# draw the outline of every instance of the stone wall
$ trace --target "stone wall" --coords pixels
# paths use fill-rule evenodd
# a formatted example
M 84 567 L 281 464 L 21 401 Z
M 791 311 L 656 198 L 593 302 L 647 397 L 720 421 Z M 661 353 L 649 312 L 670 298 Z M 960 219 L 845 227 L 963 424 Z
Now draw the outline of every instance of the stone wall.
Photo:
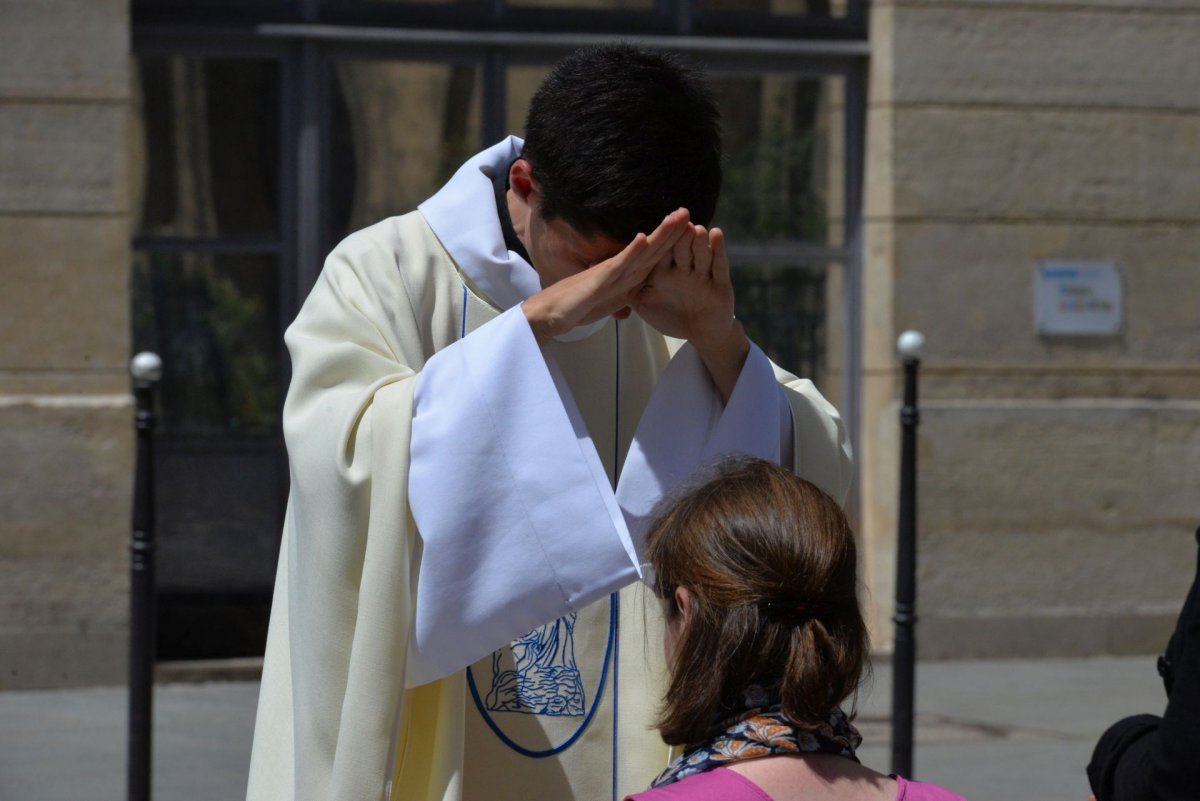
M 0 511 L 0 689 L 120 682 L 124 674 L 128 606 L 127 561 L 132 461 L 132 409 L 128 391 L 128 288 L 130 217 L 125 153 L 129 106 L 129 14 L 124 0 L 1 0 L 0 9 L 0 286 Z
M 898 374 L 893 349 L 898 332 L 913 327 L 926 333 L 920 459 L 919 648 L 924 657 L 1153 652 L 1162 648 L 1195 566 L 1194 528 L 1200 523 L 1200 320 L 1193 305 L 1200 292 L 1200 73 L 1200 3 L 1168 0 L 897 0 L 873 6 L 873 60 L 869 115 L 864 402 L 865 546 L 877 645 L 889 646 L 895 542 Z M 1114 260 L 1123 270 L 1125 325 L 1116 338 L 1038 337 L 1032 322 L 1033 270 L 1038 259 Z

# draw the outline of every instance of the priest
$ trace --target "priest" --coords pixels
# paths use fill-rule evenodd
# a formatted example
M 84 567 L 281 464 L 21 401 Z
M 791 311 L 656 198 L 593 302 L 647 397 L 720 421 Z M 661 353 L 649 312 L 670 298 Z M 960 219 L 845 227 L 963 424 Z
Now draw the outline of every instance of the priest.
M 656 776 L 669 756 L 648 726 L 661 691 L 661 655 L 647 648 L 658 614 L 643 594 L 642 526 L 655 504 L 699 466 L 726 452 L 749 453 L 782 463 L 842 499 L 850 479 L 849 447 L 840 418 L 812 385 L 773 366 L 736 321 L 724 235 L 711 224 L 721 183 L 719 118 L 704 79 L 670 57 L 623 45 L 584 48 L 556 65 L 531 102 L 524 141 L 511 137 L 473 157 L 419 209 L 352 234 L 335 249 L 286 337 L 294 372 L 283 414 L 291 481 L 251 763 L 248 801 L 374 799 L 441 801 L 623 798 Z

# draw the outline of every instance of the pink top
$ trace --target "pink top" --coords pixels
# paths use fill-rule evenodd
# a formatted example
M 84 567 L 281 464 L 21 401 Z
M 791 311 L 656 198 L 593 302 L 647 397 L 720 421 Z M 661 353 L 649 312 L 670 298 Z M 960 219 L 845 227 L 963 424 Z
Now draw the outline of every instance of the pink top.
M 709 771 L 691 776 L 660 788 L 652 789 L 627 797 L 624 801 L 774 801 L 769 795 L 749 779 L 723 766 Z M 897 782 L 896 801 L 966 801 L 963 797 L 936 785 L 894 777 Z

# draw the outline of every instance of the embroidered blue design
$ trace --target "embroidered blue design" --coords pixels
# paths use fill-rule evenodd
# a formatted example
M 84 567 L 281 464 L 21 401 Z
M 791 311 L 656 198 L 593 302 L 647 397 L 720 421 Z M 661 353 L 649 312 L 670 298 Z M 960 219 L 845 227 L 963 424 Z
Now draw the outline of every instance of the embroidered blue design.
M 494 652 L 492 660 L 492 685 L 486 699 L 486 708 L 491 711 L 503 711 L 552 716 L 584 716 L 586 707 L 586 698 L 574 651 L 574 630 L 577 614 L 572 613 L 554 622 L 535 629 L 514 642 L 508 647 Z

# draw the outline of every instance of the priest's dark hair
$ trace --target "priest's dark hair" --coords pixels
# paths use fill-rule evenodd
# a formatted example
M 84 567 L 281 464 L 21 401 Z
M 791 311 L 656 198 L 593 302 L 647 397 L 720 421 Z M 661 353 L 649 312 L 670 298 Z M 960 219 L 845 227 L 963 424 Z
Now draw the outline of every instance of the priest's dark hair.
M 714 724 L 742 710 L 745 692 L 755 685 L 778 692 L 784 716 L 794 725 L 817 726 L 828 722 L 837 705 L 856 692 L 867 666 L 868 636 L 857 598 L 857 559 L 854 535 L 838 502 L 811 483 L 770 462 L 748 457 L 729 457 L 685 494 L 667 502 L 647 533 L 647 554 L 655 572 L 655 593 L 665 602 L 668 625 L 680 627 L 668 661 L 670 678 L 657 725 L 666 744 L 687 745 L 709 737 Z M 676 600 L 676 589 L 685 587 L 691 600 L 686 618 Z
M 540 213 L 547 220 L 561 218 L 582 234 L 602 233 L 621 242 L 629 242 L 639 232 L 650 233 L 668 213 L 680 207 L 688 208 L 693 222 L 707 226 L 712 220 L 721 186 L 721 146 L 720 115 L 711 89 L 700 73 L 672 55 L 623 44 L 582 47 L 558 62 L 533 96 L 527 117 L 523 157 L 529 162 L 540 193 Z

